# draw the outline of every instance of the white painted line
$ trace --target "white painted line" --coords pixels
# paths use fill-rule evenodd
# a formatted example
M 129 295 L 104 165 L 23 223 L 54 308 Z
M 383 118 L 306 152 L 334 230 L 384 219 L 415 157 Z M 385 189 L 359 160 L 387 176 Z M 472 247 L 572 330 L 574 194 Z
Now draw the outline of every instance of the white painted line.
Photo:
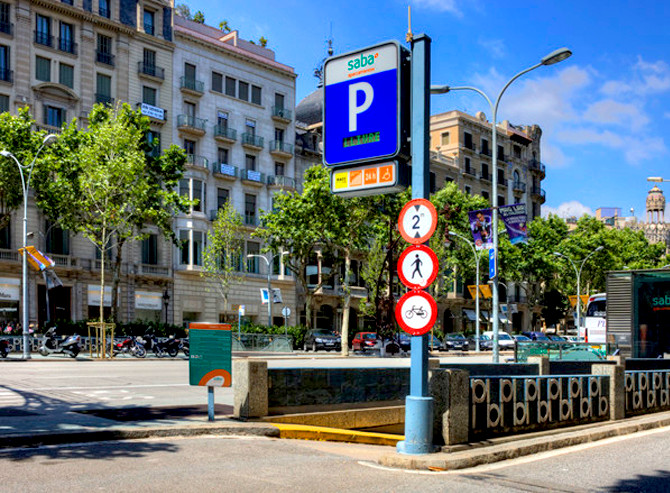
M 158 384 L 136 385 L 101 386 L 75 387 L 56 387 L 54 386 L 50 387 L 32 388 L 26 390 L 30 391 L 50 391 L 73 390 L 89 390 L 112 389 L 122 389 L 145 388 L 174 387 L 191 386 L 188 384 L 181 383 L 177 384 Z

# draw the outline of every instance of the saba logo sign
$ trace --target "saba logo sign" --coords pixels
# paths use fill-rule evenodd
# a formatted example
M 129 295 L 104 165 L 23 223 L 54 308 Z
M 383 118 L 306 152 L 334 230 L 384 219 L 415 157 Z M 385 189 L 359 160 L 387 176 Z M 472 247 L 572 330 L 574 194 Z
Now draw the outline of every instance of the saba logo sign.
M 371 54 L 366 55 L 362 53 L 360 56 L 348 61 L 347 66 L 347 71 L 349 72 L 353 70 L 356 70 L 367 67 L 371 67 L 375 63 L 375 59 L 378 57 L 378 53 Z

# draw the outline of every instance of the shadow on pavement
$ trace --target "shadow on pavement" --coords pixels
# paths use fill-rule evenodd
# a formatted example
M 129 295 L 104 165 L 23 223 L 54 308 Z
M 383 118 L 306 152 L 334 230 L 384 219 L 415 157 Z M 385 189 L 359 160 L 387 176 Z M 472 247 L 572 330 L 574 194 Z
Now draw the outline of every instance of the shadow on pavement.
M 666 470 L 659 471 L 656 471 L 657 475 L 637 475 L 636 477 L 629 479 L 621 480 L 613 486 L 606 489 L 606 491 L 613 492 L 624 492 L 628 493 L 639 492 L 667 492 L 670 487 L 670 471 Z
M 99 459 L 108 460 L 120 457 L 129 458 L 138 458 L 158 452 L 177 453 L 180 448 L 172 443 L 149 442 L 143 441 L 116 441 L 110 442 L 79 444 L 33 448 L 19 448 L 0 450 L 0 460 L 21 461 L 35 459 L 60 460 L 71 459 Z
M 193 406 L 165 407 L 137 407 L 106 409 L 93 409 L 89 410 L 75 411 L 80 414 L 89 415 L 121 422 L 146 421 L 190 418 L 197 417 L 206 418 L 208 414 L 208 409 L 206 405 L 195 405 Z M 233 406 L 221 404 L 215 404 L 215 414 L 220 416 L 233 414 Z

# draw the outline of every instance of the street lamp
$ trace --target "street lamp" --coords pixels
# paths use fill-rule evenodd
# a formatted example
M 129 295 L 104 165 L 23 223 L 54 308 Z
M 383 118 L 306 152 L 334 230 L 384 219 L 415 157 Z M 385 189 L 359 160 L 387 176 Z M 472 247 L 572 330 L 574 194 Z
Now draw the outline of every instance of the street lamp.
M 43 148 L 53 142 L 58 136 L 54 134 L 48 134 L 44 138 L 42 143 L 29 165 L 22 165 L 12 153 L 6 150 L 0 151 L 0 156 L 13 159 L 18 167 L 21 179 L 24 202 L 23 227 L 23 247 L 22 270 L 22 323 L 23 345 L 23 359 L 30 359 L 29 336 L 29 320 L 28 297 L 28 262 L 26 249 L 28 236 L 27 225 L 28 194 L 32 173 L 36 160 Z M 27 181 L 24 175 L 27 170 Z
M 479 352 L 480 350 L 480 300 L 479 291 L 480 277 L 479 256 L 473 242 L 456 232 L 450 231 L 448 235 L 460 238 L 468 244 L 471 248 L 475 259 L 476 271 L 476 293 L 475 297 L 476 309 L 476 321 L 475 325 L 476 331 L 476 336 L 475 341 L 476 351 Z
M 477 92 L 488 102 L 491 109 L 492 117 L 492 166 L 493 170 L 492 177 L 492 233 L 493 249 L 496 255 L 498 254 L 498 197 L 497 150 L 497 112 L 501 98 L 508 87 L 517 79 L 523 75 L 539 67 L 552 65 L 560 62 L 570 57 L 572 53 L 568 48 L 561 48 L 550 53 L 542 58 L 540 62 L 518 73 L 507 82 L 498 95 L 494 104 L 488 96 L 480 89 L 469 86 L 451 87 L 447 85 L 441 85 L 431 86 L 431 94 L 444 94 L 451 91 L 460 90 L 469 90 Z M 493 363 L 499 363 L 499 347 L 498 343 L 499 321 L 498 316 L 499 304 L 497 283 L 493 283 L 492 295 L 493 327 Z
M 579 334 L 581 318 L 580 278 L 583 267 L 588 259 L 593 255 L 599 251 L 603 250 L 604 246 L 599 246 L 590 253 L 581 263 L 579 271 L 574 261 L 565 255 L 559 252 L 553 252 L 554 255 L 561 257 L 569 261 L 572 265 L 575 271 L 577 278 L 577 318 L 576 322 L 578 333 Z
M 170 296 L 168 288 L 166 287 L 164 292 L 162 296 L 163 304 L 164 302 L 165 312 L 165 323 L 167 326 L 168 320 L 168 311 Z
M 263 259 L 267 265 L 267 280 L 268 302 L 268 327 L 272 327 L 272 297 L 271 280 L 272 270 L 271 266 L 273 261 L 275 257 L 281 255 L 281 253 L 273 255 L 269 254 L 270 255 L 270 259 L 264 256 L 256 254 L 247 254 L 247 259 L 256 257 Z

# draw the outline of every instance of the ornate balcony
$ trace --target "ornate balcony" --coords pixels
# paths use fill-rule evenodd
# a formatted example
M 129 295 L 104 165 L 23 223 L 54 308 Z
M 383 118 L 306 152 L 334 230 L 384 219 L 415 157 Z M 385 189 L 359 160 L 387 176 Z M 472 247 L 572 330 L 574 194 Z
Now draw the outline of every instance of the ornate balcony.
M 264 141 L 263 137 L 257 136 L 251 133 L 246 132 L 242 134 L 242 146 L 250 148 L 256 150 L 261 150 L 263 147 Z
M 545 190 L 539 187 L 533 186 L 531 189 L 531 195 L 541 203 L 544 203 L 546 200 L 546 194 Z
M 282 107 L 274 106 L 272 108 L 272 116 L 273 120 L 278 121 L 283 123 L 287 123 L 291 121 L 292 117 L 292 111 Z
M 278 157 L 282 157 L 289 158 L 293 156 L 293 144 L 287 143 L 283 141 L 274 140 L 270 142 L 270 152 L 273 156 Z
M 209 171 L 209 162 L 207 158 L 199 155 L 187 154 L 187 159 L 186 164 L 193 167 L 202 168 Z
M 180 89 L 182 92 L 197 96 L 201 96 L 204 92 L 204 82 L 192 78 L 184 77 L 180 77 Z
M 531 159 L 528 164 L 530 170 L 533 171 L 538 172 L 541 176 L 542 180 L 546 175 L 546 167 L 544 164 L 537 160 L 533 159 Z
M 258 171 L 253 170 L 243 169 L 241 171 L 241 179 L 248 184 L 259 186 L 261 186 L 265 183 L 266 179 L 264 174 Z
M 165 77 L 164 72 L 164 68 L 159 67 L 152 63 L 148 63 L 141 60 L 138 64 L 138 74 L 148 79 L 162 82 Z
M 220 125 L 214 125 L 214 136 L 215 140 L 225 143 L 234 143 L 237 139 L 237 131 L 226 126 Z
M 520 182 L 512 182 L 512 186 L 514 193 L 525 193 L 526 191 L 526 183 Z
M 295 190 L 296 188 L 296 182 L 295 178 L 290 177 L 282 175 L 272 175 L 268 176 L 267 183 L 270 188 L 286 189 Z
M 212 173 L 217 177 L 230 181 L 235 181 L 239 173 L 238 167 L 229 164 L 221 163 L 212 163 Z
M 202 119 L 189 115 L 181 114 L 183 115 L 178 115 L 177 123 L 177 127 L 179 131 L 187 133 L 198 136 L 203 136 L 206 132 L 206 120 Z

